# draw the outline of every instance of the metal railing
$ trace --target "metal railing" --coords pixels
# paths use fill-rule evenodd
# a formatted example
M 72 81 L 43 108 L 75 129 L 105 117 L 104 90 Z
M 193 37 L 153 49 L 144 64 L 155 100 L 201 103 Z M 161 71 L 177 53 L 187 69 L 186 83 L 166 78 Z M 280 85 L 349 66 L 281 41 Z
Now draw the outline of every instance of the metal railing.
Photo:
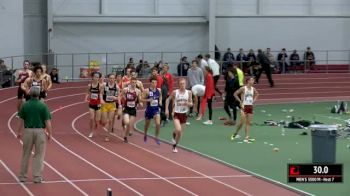
M 177 75 L 177 67 L 181 60 L 184 56 L 188 57 L 188 64 L 200 54 L 204 55 L 208 53 L 215 59 L 215 51 L 189 51 L 191 52 L 136 52 L 82 53 L 58 53 L 38 54 L 6 57 L 0 58 L 3 59 L 9 70 L 14 70 L 22 67 L 23 60 L 27 59 L 34 63 L 43 63 L 48 64 L 49 70 L 54 67 L 59 69 L 59 74 L 61 79 L 69 78 L 70 79 L 74 79 L 81 78 L 81 72 L 85 70 L 91 61 L 97 61 L 99 65 L 100 70 L 103 74 L 107 74 L 117 70 L 124 70 L 128 63 L 129 58 L 133 58 L 135 67 L 142 61 L 142 65 L 146 64 L 146 62 L 152 67 L 155 63 L 161 61 L 169 64 L 171 73 Z M 308 72 L 315 68 L 318 72 L 330 73 L 335 69 L 344 69 L 344 72 L 350 72 L 350 50 L 319 50 L 313 51 L 315 55 L 315 66 L 313 67 L 304 62 L 304 51 L 298 50 L 300 59 L 295 66 L 289 66 L 295 62 L 289 60 L 292 51 L 287 51 L 288 56 L 285 60 L 277 61 L 277 58 L 279 51 L 272 51 L 271 53 L 274 57 L 275 62 L 271 63 L 272 66 L 279 67 L 278 69 L 280 73 L 291 73 Z M 241 59 L 240 61 L 232 61 L 238 64 L 244 69 L 248 66 L 248 73 L 252 62 L 248 59 Z M 220 52 L 221 56 L 217 61 L 221 66 L 221 70 L 228 64 L 233 62 L 223 61 L 223 57 L 226 51 L 216 51 L 216 52 Z M 238 51 L 232 51 L 236 60 Z M 243 52 L 247 55 L 248 51 Z M 256 51 L 254 55 L 258 55 Z M 147 77 L 147 75 L 143 75 L 143 77 Z

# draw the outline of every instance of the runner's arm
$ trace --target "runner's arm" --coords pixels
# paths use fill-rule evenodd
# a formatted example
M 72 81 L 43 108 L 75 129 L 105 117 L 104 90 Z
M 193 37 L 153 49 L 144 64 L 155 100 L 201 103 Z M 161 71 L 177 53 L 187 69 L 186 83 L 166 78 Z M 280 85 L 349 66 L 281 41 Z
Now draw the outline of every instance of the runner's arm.
M 259 94 L 257 90 L 256 89 L 255 87 L 254 90 L 254 96 L 253 103 L 255 103 L 258 98 Z

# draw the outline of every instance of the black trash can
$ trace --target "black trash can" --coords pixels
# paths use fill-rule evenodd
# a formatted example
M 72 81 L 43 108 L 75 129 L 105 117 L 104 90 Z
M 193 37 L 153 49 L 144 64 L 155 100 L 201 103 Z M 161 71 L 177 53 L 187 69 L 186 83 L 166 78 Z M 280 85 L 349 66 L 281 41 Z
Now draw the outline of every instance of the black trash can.
M 336 161 L 336 142 L 337 126 L 335 125 L 313 125 L 309 127 L 311 128 L 312 141 L 312 162 L 318 164 L 322 163 L 327 164 L 334 164 Z

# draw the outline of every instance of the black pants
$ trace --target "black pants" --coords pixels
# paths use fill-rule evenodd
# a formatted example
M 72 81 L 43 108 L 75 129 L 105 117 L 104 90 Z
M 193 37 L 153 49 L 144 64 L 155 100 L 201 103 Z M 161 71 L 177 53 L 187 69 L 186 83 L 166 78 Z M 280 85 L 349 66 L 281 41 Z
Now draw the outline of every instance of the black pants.
M 213 114 L 212 107 L 212 101 L 213 97 L 209 98 L 211 99 L 207 99 L 207 104 L 209 112 L 209 120 L 212 120 L 212 112 Z
M 217 75 L 213 77 L 214 79 L 214 83 L 215 91 L 219 93 L 221 97 L 222 93 L 219 89 L 218 90 L 217 83 L 220 77 L 220 75 Z
M 234 97 L 232 97 L 226 96 L 224 106 L 224 108 L 229 117 L 233 119 L 233 121 L 236 121 L 237 117 L 237 106 L 239 106 L 238 102 L 236 101 Z M 230 107 L 233 111 L 231 116 L 231 114 Z
M 263 68 L 258 71 L 256 78 L 256 82 L 259 83 L 259 80 L 262 73 L 264 71 L 268 79 L 270 86 L 273 87 L 274 85 L 274 83 L 272 79 L 271 69 L 269 65 L 265 66 L 263 66 Z

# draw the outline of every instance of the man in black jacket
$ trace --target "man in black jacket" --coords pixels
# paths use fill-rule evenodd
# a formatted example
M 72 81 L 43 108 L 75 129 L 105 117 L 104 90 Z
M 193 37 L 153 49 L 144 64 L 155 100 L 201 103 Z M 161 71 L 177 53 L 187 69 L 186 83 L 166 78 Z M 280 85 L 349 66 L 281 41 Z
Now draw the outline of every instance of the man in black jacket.
M 260 77 L 263 71 L 264 71 L 267 77 L 270 84 L 270 87 L 273 87 L 274 85 L 274 83 L 272 79 L 271 69 L 270 64 L 271 64 L 267 57 L 262 51 L 260 48 L 258 51 L 257 60 L 260 64 L 261 65 L 261 69 L 258 72 L 256 78 L 256 83 L 258 83 Z

